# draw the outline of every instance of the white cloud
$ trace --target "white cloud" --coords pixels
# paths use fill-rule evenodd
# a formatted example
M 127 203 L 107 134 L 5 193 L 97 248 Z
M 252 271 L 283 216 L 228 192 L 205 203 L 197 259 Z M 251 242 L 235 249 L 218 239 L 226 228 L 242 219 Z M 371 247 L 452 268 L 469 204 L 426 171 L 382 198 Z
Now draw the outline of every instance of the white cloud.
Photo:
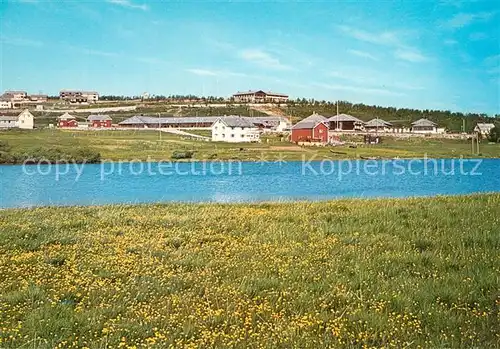
M 480 32 L 474 32 L 469 35 L 469 39 L 472 41 L 477 41 L 484 40 L 488 38 L 488 35 L 486 33 Z
M 358 40 L 380 45 L 395 46 L 399 46 L 401 43 L 397 33 L 393 31 L 387 31 L 379 33 L 374 33 L 358 29 L 343 25 L 337 27 L 346 34 Z
M 399 82 L 401 79 L 396 75 L 391 76 L 385 72 L 381 72 L 377 70 L 369 69 L 361 69 L 355 66 L 351 67 L 345 66 L 339 70 L 330 72 L 328 75 L 334 78 L 353 83 L 364 87 L 368 86 L 372 88 L 386 88 L 388 87 L 397 89 L 414 90 L 421 90 L 424 88 L 420 85 L 408 84 Z
M 375 56 L 367 52 L 356 50 L 348 50 L 349 53 L 356 56 L 370 59 L 376 61 L 378 61 L 378 58 Z
M 264 78 L 256 75 L 249 75 L 245 73 L 242 73 L 225 70 L 217 70 L 202 68 L 188 68 L 190 69 L 186 69 L 186 71 L 195 75 L 202 76 L 206 76 L 229 77 L 243 77 L 261 79 Z
M 368 94 L 373 95 L 396 96 L 404 96 L 405 94 L 400 92 L 392 91 L 388 89 L 380 88 L 368 88 L 356 86 L 348 85 L 333 84 L 317 83 L 313 83 L 314 86 L 318 87 L 332 90 L 349 91 Z
M 218 75 L 217 72 L 209 70 L 203 69 L 191 68 L 193 69 L 187 69 L 185 70 L 193 74 L 201 76 L 216 76 Z
M 279 59 L 264 51 L 259 49 L 246 49 L 239 52 L 239 56 L 244 60 L 264 68 L 276 70 L 294 70 L 289 66 L 281 63 Z
M 132 9 L 136 9 L 144 11 L 146 11 L 150 8 L 145 4 L 135 4 L 129 0 L 107 0 L 109 3 Z
M 495 67 L 489 70 L 488 71 L 489 74 L 496 75 L 500 75 L 500 66 L 496 67 Z
M 85 49 L 83 48 L 78 50 L 85 54 L 98 56 L 107 57 L 118 57 L 120 56 L 118 53 L 102 51 L 98 50 L 90 49 Z
M 11 37 L 2 37 L 4 36 L 0 37 L 0 43 L 2 44 L 18 46 L 34 47 L 35 48 L 41 47 L 44 45 L 43 42 L 35 40 L 21 38 Z
M 479 21 L 487 21 L 492 18 L 496 14 L 493 12 L 481 12 L 477 13 L 458 13 L 445 23 L 445 26 L 452 29 L 459 29 L 472 24 Z
M 410 62 L 415 63 L 428 61 L 430 59 L 429 58 L 425 56 L 417 50 L 415 49 L 397 49 L 394 54 L 396 58 Z
M 444 40 L 444 44 L 448 46 L 452 46 L 458 44 L 458 41 L 453 39 L 446 39 L 448 40 Z
M 414 63 L 423 62 L 429 59 L 419 52 L 419 50 L 404 43 L 400 33 L 402 32 L 388 31 L 377 33 L 370 32 L 346 26 L 338 26 L 339 29 L 347 35 L 361 41 L 368 42 L 373 44 L 391 47 L 395 48 L 394 54 L 395 58 Z M 366 53 L 357 50 L 358 55 L 364 54 L 363 55 L 368 58 Z

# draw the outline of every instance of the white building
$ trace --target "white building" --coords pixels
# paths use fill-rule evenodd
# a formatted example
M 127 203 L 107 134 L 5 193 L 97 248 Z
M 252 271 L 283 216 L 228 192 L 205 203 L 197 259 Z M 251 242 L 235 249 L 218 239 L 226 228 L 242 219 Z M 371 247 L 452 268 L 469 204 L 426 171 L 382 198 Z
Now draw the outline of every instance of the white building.
M 79 104 L 84 103 L 96 103 L 99 98 L 98 92 L 92 91 L 69 90 L 62 90 L 59 95 L 61 100 L 64 100 L 70 103 L 75 103 Z
M 485 137 L 489 135 L 491 131 L 495 126 L 493 123 L 477 123 L 476 127 L 474 128 L 474 132 L 479 133 L 483 136 L 485 136 Z
M 393 125 L 390 123 L 378 118 L 369 121 L 365 123 L 364 127 L 366 131 L 371 132 L 389 132 L 393 131 Z
M 12 102 L 11 104 L 10 100 L 4 100 L 0 99 L 0 109 L 11 109 L 12 107 Z
M 212 141 L 219 142 L 241 143 L 242 142 L 260 142 L 260 134 L 259 130 L 249 118 L 236 116 L 229 116 L 227 117 L 220 117 L 213 123 L 211 128 L 212 132 Z
M 0 115 L 0 129 L 12 128 L 16 128 L 18 127 L 17 125 L 18 117 L 16 116 L 8 116 Z
M 285 94 L 268 91 L 258 90 L 251 90 L 244 92 L 238 92 L 232 96 L 235 102 L 250 103 L 262 103 L 266 102 L 283 103 L 287 103 L 289 96 Z
M 34 116 L 26 109 L 17 116 L 0 116 L 0 128 L 11 128 L 30 129 L 34 129 Z
M 411 124 L 411 133 L 426 134 L 440 134 L 445 133 L 445 129 L 443 128 L 438 128 L 437 124 L 427 119 L 423 118 L 416 121 Z

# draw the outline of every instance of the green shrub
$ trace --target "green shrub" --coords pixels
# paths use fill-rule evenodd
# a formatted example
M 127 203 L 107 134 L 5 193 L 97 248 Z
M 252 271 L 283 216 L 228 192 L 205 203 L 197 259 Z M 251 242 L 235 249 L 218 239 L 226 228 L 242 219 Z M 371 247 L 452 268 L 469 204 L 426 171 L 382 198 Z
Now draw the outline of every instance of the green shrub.
M 490 131 L 488 138 L 489 141 L 492 142 L 500 142 L 500 125 L 498 124 L 496 124 L 494 128 Z
M 193 157 L 194 153 L 193 151 L 174 151 L 172 154 L 171 158 L 176 160 L 183 159 L 190 159 Z

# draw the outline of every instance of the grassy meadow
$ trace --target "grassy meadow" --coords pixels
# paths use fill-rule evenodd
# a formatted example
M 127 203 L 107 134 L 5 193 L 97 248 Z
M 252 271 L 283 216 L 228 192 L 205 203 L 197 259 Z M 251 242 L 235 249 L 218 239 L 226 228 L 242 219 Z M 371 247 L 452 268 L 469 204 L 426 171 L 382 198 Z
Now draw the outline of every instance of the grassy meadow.
M 500 342 L 500 194 L 397 200 L 345 200 L 311 203 L 239 204 L 235 205 L 191 204 L 52 208 L 0 211 L 0 348 L 167 348 L 353 348 L 376 347 L 412 348 L 496 348 Z
M 422 158 L 426 153 L 428 157 L 442 158 L 477 157 L 471 154 L 471 145 L 469 141 L 422 138 L 400 139 L 384 137 L 381 145 L 362 145 L 352 148 L 347 145 L 335 147 L 299 147 L 276 135 L 262 137 L 262 142 L 255 144 L 241 144 L 215 143 L 189 139 L 177 135 L 162 133 L 160 138 L 159 132 L 142 130 L 134 131 L 123 130 L 105 131 L 75 131 L 51 129 L 27 131 L 15 130 L 0 132 L 0 145 L 6 143 L 11 154 L 16 154 L 19 159 L 31 156 L 40 157 L 45 154 L 50 159 L 60 157 L 68 160 L 81 158 L 82 154 L 90 154 L 94 157 L 111 161 L 126 160 L 166 160 L 171 158 L 174 152 L 192 151 L 196 160 L 266 160 L 270 161 L 278 159 L 290 160 L 313 159 L 343 159 L 365 157 L 400 158 Z M 500 144 L 489 144 L 482 142 L 479 157 L 500 157 Z M 343 136 L 343 140 L 348 141 L 362 142 L 362 137 Z M 194 131 L 198 134 L 207 135 L 206 131 Z M 0 161 L 2 158 L 2 150 L 0 146 Z M 10 155 L 5 152 L 4 158 Z

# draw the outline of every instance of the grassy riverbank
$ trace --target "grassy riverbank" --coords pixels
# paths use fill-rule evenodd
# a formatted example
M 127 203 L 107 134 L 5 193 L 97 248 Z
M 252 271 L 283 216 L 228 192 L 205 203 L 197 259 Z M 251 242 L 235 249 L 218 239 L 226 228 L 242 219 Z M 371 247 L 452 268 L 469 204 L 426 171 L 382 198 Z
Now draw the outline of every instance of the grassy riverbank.
M 71 208 L 46 208 L 0 211 L 0 348 L 146 347 L 164 348 L 173 344 L 178 347 L 297 348 L 382 346 L 435 348 L 470 347 L 494 348 L 499 344 L 500 274 L 500 194 L 401 200 L 346 200 L 316 203 L 237 205 L 190 205 L 186 204 Z
M 422 158 L 426 153 L 428 157 L 442 158 L 477 157 L 471 154 L 471 145 L 468 141 L 419 138 L 401 140 L 390 137 L 383 137 L 383 145 L 363 145 L 353 148 L 348 146 L 319 148 L 313 147 L 299 147 L 276 136 L 264 137 L 261 144 L 240 144 L 214 143 L 188 139 L 175 135 L 163 133 L 159 135 L 157 131 L 64 131 L 54 130 L 16 131 L 0 132 L 0 142 L 6 143 L 9 151 L 0 151 L 0 160 L 14 154 L 19 154 L 13 158 L 22 159 L 34 154 L 39 157 L 45 154 L 47 158 L 60 155 L 63 160 L 78 159 L 83 154 L 102 159 L 115 161 L 122 160 L 170 160 L 175 152 L 193 152 L 193 158 L 199 160 L 262 160 L 273 161 L 279 159 L 290 160 L 313 159 L 352 159 L 361 157 L 404 158 Z M 500 144 L 492 144 L 482 143 L 479 157 L 500 157 Z M 345 136 L 345 141 L 361 141 L 361 137 L 355 138 Z

